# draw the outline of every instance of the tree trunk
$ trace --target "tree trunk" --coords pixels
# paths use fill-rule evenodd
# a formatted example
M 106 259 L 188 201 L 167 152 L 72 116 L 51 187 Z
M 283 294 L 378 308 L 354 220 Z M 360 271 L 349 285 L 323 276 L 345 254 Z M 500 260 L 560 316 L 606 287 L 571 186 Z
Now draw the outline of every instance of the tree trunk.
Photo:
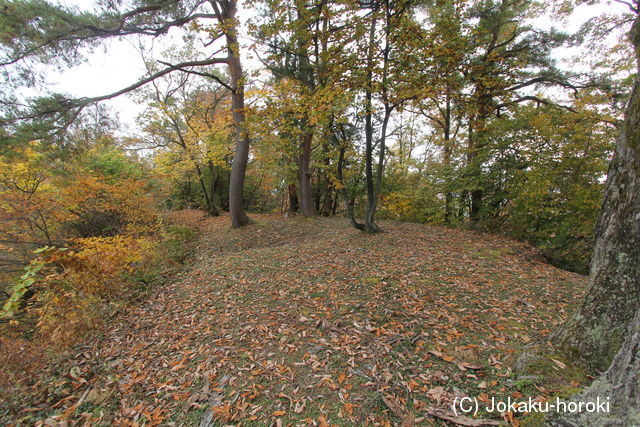
M 365 122 L 365 173 L 367 197 L 367 206 L 365 214 L 365 230 L 369 232 L 374 232 L 378 231 L 378 228 L 373 221 L 373 213 L 369 214 L 375 195 L 373 172 L 373 135 L 372 112 L 372 99 L 371 91 L 367 89 L 366 97 L 367 107 Z
M 304 136 L 301 142 L 298 169 L 299 173 L 300 197 L 300 203 L 301 211 L 305 217 L 309 217 L 314 216 L 315 212 L 311 184 L 310 164 L 311 160 L 311 151 L 313 136 L 313 131 L 311 128 Z
M 212 199 L 214 193 L 208 194 L 203 175 L 200 167 L 198 163 L 196 163 L 195 166 L 197 172 L 198 178 L 205 200 L 206 207 L 208 213 L 214 216 L 218 215 L 217 209 L 216 209 Z
M 325 216 L 331 216 L 332 212 L 333 203 L 332 190 L 332 186 L 327 176 L 326 181 L 325 193 L 323 201 L 322 214 Z
M 322 190 L 319 195 L 323 196 L 322 208 L 321 211 L 323 216 L 331 216 L 333 203 L 332 192 L 333 194 L 333 186 L 329 174 L 331 164 L 329 142 L 330 136 L 325 134 L 325 142 L 323 145 L 324 168 L 321 179 L 323 183 Z
M 615 357 L 607 371 L 584 391 L 570 400 L 576 402 L 592 402 L 596 404 L 600 401 L 610 403 L 609 411 L 600 413 L 584 412 L 575 414 L 567 413 L 560 413 L 548 420 L 548 424 L 555 426 L 568 426 L 572 427 L 589 426 L 640 426 L 640 363 L 640 309 L 638 309 L 628 328 L 627 338 Z
M 482 165 L 482 160 L 480 157 L 480 151 L 484 148 L 485 144 L 484 140 L 486 131 L 485 128 L 487 120 L 490 114 L 490 107 L 491 97 L 485 93 L 486 89 L 481 86 L 476 89 L 478 96 L 478 112 L 470 119 L 468 141 L 468 151 L 467 158 L 469 171 L 468 174 L 471 180 L 471 192 L 470 190 L 471 205 L 469 214 L 471 223 L 474 225 L 478 223 L 482 209 L 483 197 L 483 190 L 481 187 Z
M 219 210 L 216 205 L 216 193 L 218 185 L 219 179 L 219 173 L 217 173 L 216 169 L 213 164 L 211 160 L 209 160 L 208 165 L 211 176 L 210 193 L 210 214 L 214 216 L 219 216 L 220 214 Z
M 369 70 L 368 74 L 367 99 L 367 187 L 368 203 L 365 212 L 365 230 L 369 232 L 379 232 L 380 230 L 376 223 L 374 222 L 374 218 L 382 187 L 388 122 L 394 107 L 389 100 L 387 79 L 389 70 L 389 56 L 391 51 L 390 42 L 390 34 L 391 18 L 392 14 L 389 1 L 385 0 L 384 4 L 385 20 L 384 30 L 385 32 L 385 42 L 382 51 L 381 97 L 384 105 L 384 115 L 378 140 L 379 144 L 378 163 L 376 173 L 375 186 L 373 182 L 372 171 L 372 146 L 373 127 L 371 121 L 372 117 L 372 105 L 371 92 L 373 85 L 373 75 L 372 71 L 373 47 L 375 44 L 375 29 L 376 19 L 372 19 L 372 25 L 370 31 L 369 59 L 368 64 Z
M 338 162 L 337 169 L 337 175 L 338 181 L 341 186 L 341 191 L 345 201 L 346 208 L 347 214 L 351 223 L 353 227 L 359 230 L 364 230 L 365 226 L 357 221 L 355 218 L 354 209 L 354 201 L 349 192 L 344 181 L 343 169 L 344 165 L 345 148 L 343 144 L 340 149 Z
M 483 192 L 480 188 L 475 190 L 471 191 L 471 200 L 470 217 L 472 224 L 476 224 L 479 222 L 481 209 L 482 209 L 483 196 Z
M 219 15 L 219 19 L 225 34 L 228 55 L 227 62 L 231 79 L 232 95 L 232 117 L 235 134 L 235 149 L 230 176 L 229 191 L 229 212 L 233 227 L 240 227 L 245 225 L 250 221 L 245 212 L 243 195 L 244 189 L 244 183 L 249 152 L 249 137 L 244 125 L 245 120 L 244 91 L 243 73 L 239 55 L 239 45 L 237 37 L 237 22 L 236 18 L 237 6 L 237 0 L 232 0 L 223 3 L 222 10 L 218 9 L 218 2 L 211 3 L 214 8 Z
M 375 191 L 373 173 L 373 136 L 374 132 L 373 123 L 373 108 L 372 101 L 373 79 L 373 67 L 374 55 L 373 51 L 375 44 L 375 34 L 376 18 L 375 15 L 371 22 L 369 37 L 369 48 L 367 63 L 367 85 L 365 93 L 365 172 L 367 199 L 367 207 L 365 211 L 365 216 L 364 229 L 368 232 L 377 232 L 379 230 L 373 219 L 373 215 L 375 212 Z
M 372 186 L 372 196 L 368 198 L 368 202 L 365 214 L 365 227 L 367 232 L 376 232 L 380 231 L 379 227 L 375 223 L 374 218 L 381 190 L 384 166 L 384 162 L 386 143 L 386 132 L 391 112 L 391 109 L 387 106 L 385 106 L 385 113 L 380 133 L 379 144 L 379 153 L 376 177 L 375 186 Z M 368 197 L 369 195 L 369 181 L 368 179 Z M 369 180 L 373 183 L 373 179 Z
M 554 343 L 562 350 L 596 369 L 605 370 L 620 348 L 626 337 L 631 335 L 630 322 L 640 306 L 640 92 L 638 76 L 636 76 L 633 91 L 626 110 L 624 123 L 615 148 L 615 152 L 609 168 L 603 202 L 595 232 L 595 245 L 590 267 L 590 276 L 587 290 L 581 306 L 553 337 Z M 640 47 L 639 21 L 637 17 L 631 33 L 638 60 Z
M 295 214 L 298 210 L 299 206 L 299 202 L 298 197 L 296 190 L 296 183 L 292 183 L 288 185 L 289 206 L 288 211 L 288 212 L 292 214 Z
M 452 207 L 453 196 L 450 190 L 451 186 L 450 171 L 452 153 L 451 140 L 451 101 L 447 95 L 446 102 L 444 124 L 444 134 L 443 161 L 446 171 L 446 177 L 445 208 L 445 220 L 446 224 L 451 225 L 453 216 Z

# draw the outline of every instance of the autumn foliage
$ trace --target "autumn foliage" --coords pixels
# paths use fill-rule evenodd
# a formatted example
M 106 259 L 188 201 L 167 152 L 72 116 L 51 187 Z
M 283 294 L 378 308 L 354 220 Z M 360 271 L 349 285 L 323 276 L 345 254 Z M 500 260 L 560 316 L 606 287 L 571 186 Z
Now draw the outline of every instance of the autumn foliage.
M 0 340 L 7 349 L 23 349 L 19 351 L 2 351 L 3 382 L 16 373 L 33 368 L 51 348 L 61 353 L 69 349 L 85 334 L 94 330 L 128 304 L 162 281 L 163 272 L 184 259 L 183 245 L 191 236 L 190 232 L 165 223 L 158 208 L 151 182 L 140 178 L 141 165 L 112 149 L 97 148 L 89 151 L 64 172 L 55 169 L 56 163 L 36 152 L 34 143 L 4 159 L 0 184 L 1 242 L 5 299 L 0 314 Z M 21 357 L 26 351 L 30 356 L 26 358 Z

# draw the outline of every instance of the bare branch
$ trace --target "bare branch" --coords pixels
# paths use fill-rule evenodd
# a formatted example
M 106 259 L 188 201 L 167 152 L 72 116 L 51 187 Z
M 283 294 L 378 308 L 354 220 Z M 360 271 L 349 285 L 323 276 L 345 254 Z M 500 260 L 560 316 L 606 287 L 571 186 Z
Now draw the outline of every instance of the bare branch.
M 185 69 L 176 65 L 171 64 L 163 61 L 158 60 L 158 62 L 173 69 L 178 70 L 183 72 L 200 76 L 210 78 L 214 80 L 233 93 L 236 91 L 229 85 L 220 79 L 217 75 L 210 73 L 205 73 L 192 70 Z

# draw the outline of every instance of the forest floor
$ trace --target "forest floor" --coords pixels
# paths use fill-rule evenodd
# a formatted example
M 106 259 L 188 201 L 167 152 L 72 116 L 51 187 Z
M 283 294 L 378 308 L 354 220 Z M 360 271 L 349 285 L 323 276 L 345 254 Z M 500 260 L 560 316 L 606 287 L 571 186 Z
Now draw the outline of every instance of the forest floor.
M 384 233 L 368 235 L 351 228 L 345 219 L 327 218 L 308 219 L 254 214 L 255 223 L 240 230 L 230 229 L 228 217 L 210 218 L 195 210 L 176 213 L 178 220 L 199 227 L 200 236 L 190 261 L 173 281 L 117 317 L 100 336 L 91 338 L 67 359 L 54 365 L 21 398 L 11 417 L 29 426 L 40 420 L 55 426 L 70 423 L 97 425 L 198 425 L 205 416 L 215 425 L 443 425 L 447 420 L 465 425 L 491 425 L 499 421 L 519 424 L 513 415 L 480 410 L 476 421 L 453 414 L 451 404 L 456 397 L 471 396 L 486 404 L 495 399 L 547 398 L 579 388 L 587 378 L 565 361 L 553 355 L 523 374 L 511 370 L 516 356 L 524 345 L 544 339 L 574 309 L 585 287 L 586 277 L 548 266 L 527 245 L 497 236 L 417 224 L 381 222 Z

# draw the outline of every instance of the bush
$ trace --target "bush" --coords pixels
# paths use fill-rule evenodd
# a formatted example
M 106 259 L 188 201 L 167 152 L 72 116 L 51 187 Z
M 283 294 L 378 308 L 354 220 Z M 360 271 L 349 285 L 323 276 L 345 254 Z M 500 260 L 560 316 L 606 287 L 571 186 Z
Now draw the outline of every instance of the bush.
M 186 258 L 189 254 L 189 249 L 187 244 L 194 239 L 195 235 L 194 231 L 189 227 L 177 225 L 173 225 L 168 227 L 163 236 L 162 244 L 162 251 L 166 256 L 169 259 L 174 262 L 183 263 Z
M 127 303 L 134 300 L 154 285 L 162 283 L 170 264 L 183 262 L 188 254 L 187 243 L 194 238 L 194 232 L 188 227 L 174 225 L 155 235 L 140 236 L 132 235 L 121 235 L 71 239 L 70 249 L 49 247 L 38 251 L 37 258 L 32 262 L 23 276 L 15 284 L 12 294 L 3 311 L 4 317 L 12 319 L 15 326 L 25 325 L 27 319 L 36 319 L 35 338 L 39 344 L 58 349 L 65 348 L 87 332 L 96 328 L 110 315 Z M 27 289 L 34 291 L 34 297 L 27 306 L 18 307 Z

